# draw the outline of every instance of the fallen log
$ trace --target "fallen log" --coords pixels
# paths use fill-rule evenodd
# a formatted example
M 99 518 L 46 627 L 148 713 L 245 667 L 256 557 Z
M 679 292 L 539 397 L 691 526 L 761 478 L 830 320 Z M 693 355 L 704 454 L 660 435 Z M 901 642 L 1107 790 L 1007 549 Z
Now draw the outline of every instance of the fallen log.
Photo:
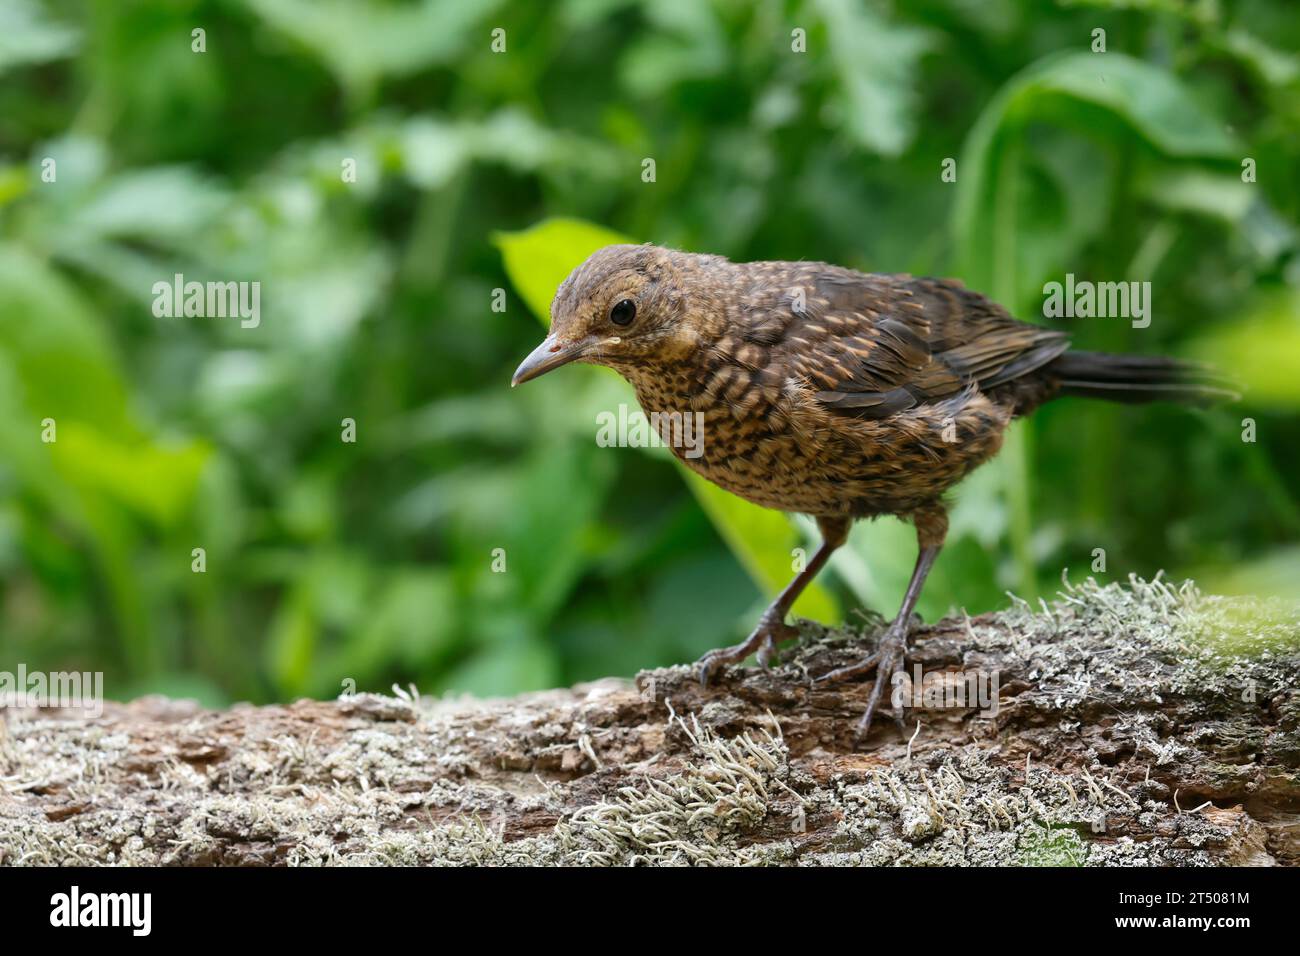
M 906 735 L 884 714 L 861 746 L 852 737 L 871 682 L 815 686 L 808 677 L 860 658 L 881 624 L 833 630 L 804 622 L 802 639 L 774 669 L 729 668 L 715 686 L 701 688 L 685 666 L 495 701 L 373 695 L 216 711 L 156 696 L 106 707 L 98 719 L 60 709 L 8 710 L 0 721 L 0 862 L 7 864 L 468 864 L 1267 865 L 1300 863 L 1300 609 L 1290 602 L 1205 596 L 1191 586 L 1132 580 L 1129 585 L 1067 587 L 1055 603 L 945 620 L 917 631 L 914 655 L 934 707 L 906 710 Z M 992 700 L 961 697 L 975 674 L 997 690 Z

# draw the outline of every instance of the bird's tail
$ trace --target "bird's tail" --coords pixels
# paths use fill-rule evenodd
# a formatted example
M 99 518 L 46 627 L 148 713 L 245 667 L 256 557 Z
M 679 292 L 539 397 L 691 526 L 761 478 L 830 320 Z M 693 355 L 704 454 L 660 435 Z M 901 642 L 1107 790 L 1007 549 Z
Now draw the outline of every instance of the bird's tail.
M 1152 401 L 1170 401 L 1198 405 L 1206 405 L 1241 398 L 1234 384 L 1206 365 L 1158 356 L 1146 356 L 1070 350 L 1058 357 L 1046 368 L 1060 381 L 1060 394 L 1096 398 L 1125 403 L 1140 403 Z

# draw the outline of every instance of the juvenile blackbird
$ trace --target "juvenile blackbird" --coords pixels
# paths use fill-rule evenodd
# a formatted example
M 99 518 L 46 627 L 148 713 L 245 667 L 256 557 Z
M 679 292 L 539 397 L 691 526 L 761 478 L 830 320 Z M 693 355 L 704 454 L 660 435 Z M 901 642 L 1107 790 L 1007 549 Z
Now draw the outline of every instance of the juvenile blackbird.
M 887 682 L 904 666 L 909 625 L 920 590 L 944 541 L 948 522 L 943 493 L 998 451 L 1010 420 L 1057 396 L 1074 395 L 1134 403 L 1162 399 L 1198 403 L 1227 396 L 1206 368 L 1169 359 L 1070 350 L 1069 335 L 1016 320 L 997 304 L 951 280 L 859 272 L 819 262 L 732 262 L 720 256 L 685 253 L 648 245 L 610 245 L 589 256 L 560 286 L 551 305 L 551 332 L 514 372 L 513 386 L 573 361 L 611 366 L 632 384 L 645 414 L 703 413 L 703 449 L 672 448 L 683 464 L 725 489 L 761 506 L 813 515 L 824 540 L 811 560 L 767 609 L 746 641 L 708 653 L 697 663 L 700 682 L 708 683 L 720 667 L 757 652 L 760 664 L 770 663 L 778 641 L 797 636 L 784 619 L 795 599 L 845 541 L 853 520 L 891 514 L 912 521 L 920 551 L 899 612 L 868 658 L 818 677 L 830 682 L 874 672 L 876 677 L 858 733 L 865 736 Z

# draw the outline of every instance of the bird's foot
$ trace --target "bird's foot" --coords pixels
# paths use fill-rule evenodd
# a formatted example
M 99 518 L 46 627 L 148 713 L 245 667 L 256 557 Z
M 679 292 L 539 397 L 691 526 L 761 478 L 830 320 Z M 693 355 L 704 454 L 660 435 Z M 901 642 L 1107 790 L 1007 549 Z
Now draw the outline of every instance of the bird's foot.
M 907 644 L 908 625 L 895 620 L 878 640 L 876 650 L 864 660 L 829 672 L 815 679 L 816 684 L 834 683 L 874 672 L 876 677 L 865 712 L 854 731 L 858 742 L 865 741 L 886 685 L 896 684 L 896 674 L 906 674 Z M 904 706 L 894 706 L 894 719 L 900 731 L 906 736 L 905 726 L 903 722 Z
M 715 649 L 702 656 L 695 665 L 700 683 L 707 686 L 725 664 L 741 662 L 756 651 L 761 666 L 767 668 L 777 659 L 777 642 L 798 637 L 798 630 L 773 615 L 764 614 L 755 630 L 742 642 L 734 646 Z

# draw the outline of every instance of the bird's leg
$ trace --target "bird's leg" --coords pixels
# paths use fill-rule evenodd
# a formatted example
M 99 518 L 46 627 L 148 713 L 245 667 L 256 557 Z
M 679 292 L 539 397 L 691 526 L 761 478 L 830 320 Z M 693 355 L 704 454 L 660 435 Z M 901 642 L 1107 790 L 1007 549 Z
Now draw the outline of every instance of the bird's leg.
M 896 674 L 904 672 L 907 650 L 907 638 L 914 609 L 924 583 L 943 544 L 947 529 L 947 515 L 940 505 L 913 514 L 917 531 L 919 554 L 898 615 L 878 640 L 876 651 L 860 662 L 837 669 L 817 678 L 817 683 L 828 683 L 846 679 L 875 671 L 876 678 L 865 712 L 856 729 L 859 739 L 865 738 L 887 683 L 892 683 Z M 897 706 L 894 715 L 901 731 L 903 727 L 903 706 Z
M 747 639 L 734 646 L 716 649 L 705 654 L 696 664 L 700 682 L 706 685 L 723 665 L 742 661 L 751 654 L 757 652 L 760 664 L 766 668 L 776 656 L 778 641 L 797 637 L 797 629 L 785 623 L 785 617 L 793 603 L 826 563 L 833 552 L 845 542 L 851 522 L 848 518 L 817 518 L 817 524 L 824 540 L 807 565 L 777 597 L 762 615 L 757 626 Z

